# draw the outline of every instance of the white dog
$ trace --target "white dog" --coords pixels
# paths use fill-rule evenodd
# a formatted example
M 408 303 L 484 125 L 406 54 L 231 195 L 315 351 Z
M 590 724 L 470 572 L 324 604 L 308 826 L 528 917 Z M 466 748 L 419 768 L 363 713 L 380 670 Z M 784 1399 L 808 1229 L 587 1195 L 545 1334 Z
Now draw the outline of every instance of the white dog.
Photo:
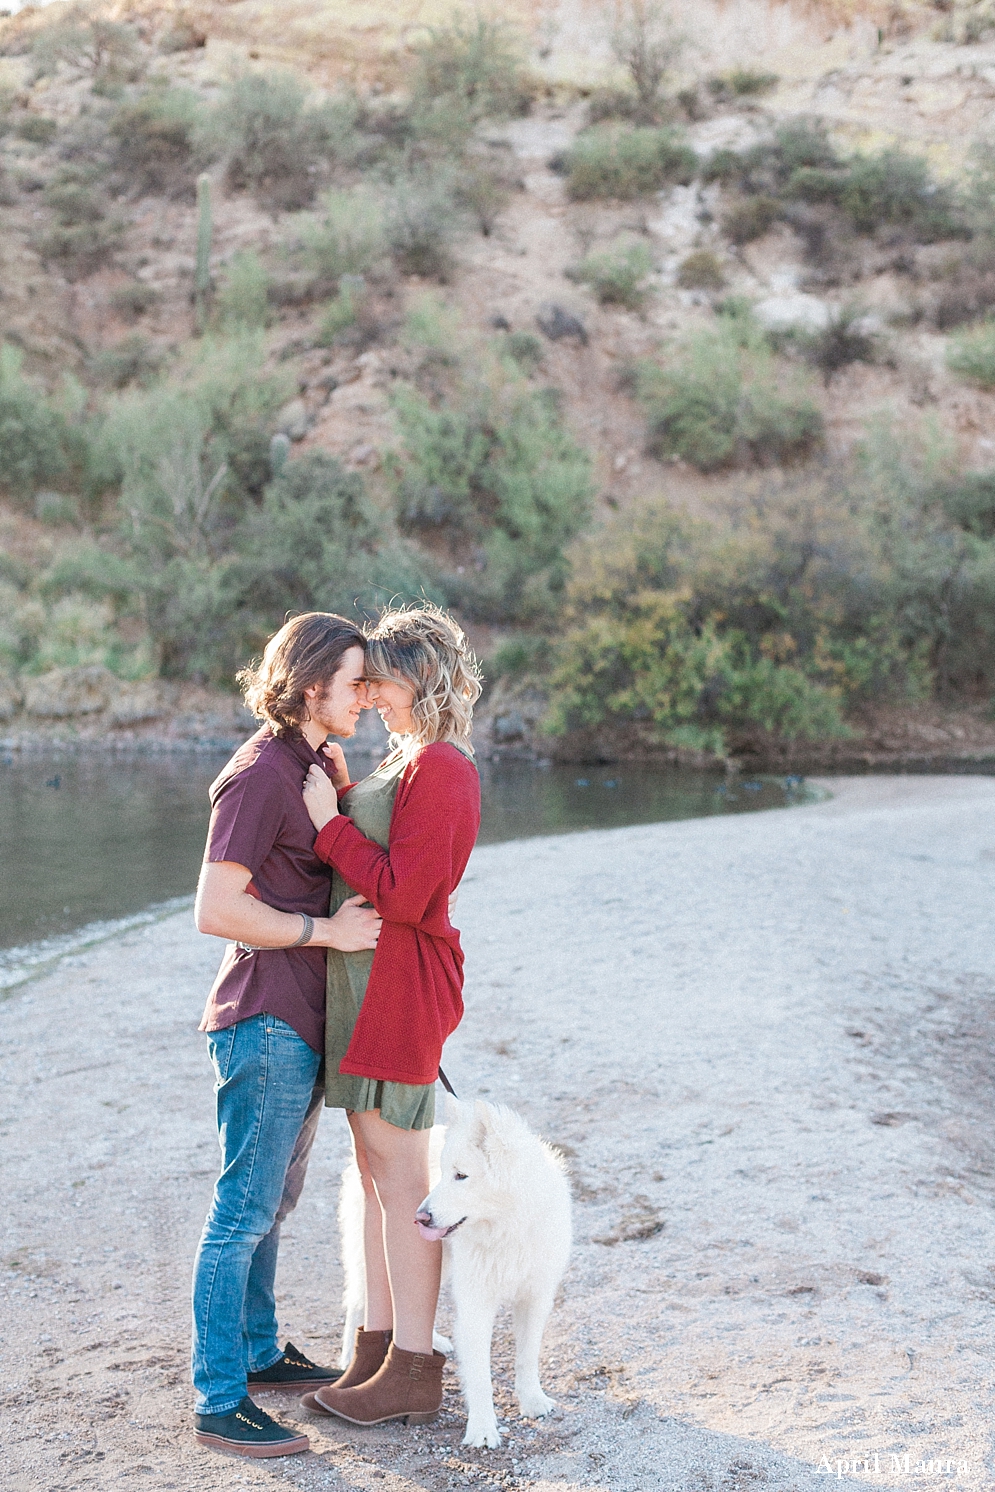
M 484 1103 L 463 1104 L 447 1101 L 448 1126 L 439 1155 L 440 1129 L 433 1131 L 432 1159 L 438 1154 L 439 1178 L 415 1217 L 423 1238 L 446 1241 L 445 1262 L 454 1300 L 456 1358 L 469 1413 L 463 1445 L 497 1447 L 501 1440 L 493 1404 L 490 1353 L 495 1314 L 501 1305 L 511 1305 L 516 1346 L 515 1388 L 522 1416 L 539 1417 L 556 1407 L 539 1385 L 539 1352 L 543 1331 L 568 1261 L 571 1243 L 571 1206 L 564 1164 L 558 1153 L 531 1132 L 521 1117 L 506 1107 Z M 344 1360 L 361 1318 L 365 1282 L 362 1255 L 362 1189 L 354 1162 L 344 1175 L 340 1209 L 345 1277 L 346 1326 L 342 1356 Z M 435 1350 L 450 1351 L 448 1342 L 436 1336 Z

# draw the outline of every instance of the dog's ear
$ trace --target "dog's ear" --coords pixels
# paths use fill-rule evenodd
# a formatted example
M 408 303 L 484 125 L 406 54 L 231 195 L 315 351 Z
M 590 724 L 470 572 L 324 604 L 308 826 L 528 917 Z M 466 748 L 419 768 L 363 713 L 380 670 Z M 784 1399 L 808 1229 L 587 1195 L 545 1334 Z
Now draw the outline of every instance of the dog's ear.
M 445 1122 L 447 1126 L 455 1126 L 459 1120 L 461 1115 L 461 1106 L 458 1100 L 454 1096 L 447 1093 L 445 1096 L 444 1105 Z

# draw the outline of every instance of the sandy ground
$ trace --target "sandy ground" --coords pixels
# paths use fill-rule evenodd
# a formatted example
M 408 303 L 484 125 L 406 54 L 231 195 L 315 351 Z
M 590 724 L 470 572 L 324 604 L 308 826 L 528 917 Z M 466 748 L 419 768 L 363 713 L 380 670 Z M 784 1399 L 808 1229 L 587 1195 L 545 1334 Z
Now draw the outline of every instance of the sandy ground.
M 310 1423 L 311 1455 L 254 1464 L 197 1450 L 190 1435 L 187 1298 L 190 1264 L 216 1165 L 210 1073 L 195 1025 L 221 946 L 194 933 L 187 913 L 106 941 L 14 993 L 0 1010 L 3 1299 L 0 1487 L 16 1492 L 80 1489 L 330 1488 L 406 1492 L 462 1486 L 717 1492 L 868 1486 L 995 1486 L 990 1389 L 995 1272 L 991 904 L 995 864 L 995 780 L 982 778 L 838 780 L 831 802 L 777 812 L 500 844 L 474 855 L 460 906 L 469 966 L 467 1019 L 448 1049 L 446 1066 L 461 1092 L 511 1102 L 571 1156 L 577 1202 L 575 1256 L 544 1344 L 545 1382 L 562 1407 L 541 1425 L 517 1420 L 510 1396 L 505 1326 L 496 1343 L 499 1399 L 510 1434 L 501 1451 L 461 1451 L 461 1400 L 453 1378 L 442 1419 L 426 1429 L 346 1433 Z M 334 1211 L 345 1124 L 326 1114 L 305 1198 L 286 1230 L 278 1292 L 287 1334 L 320 1361 L 334 1357 L 340 1321 Z M 289 1422 L 305 1420 L 290 1397 L 267 1401 Z

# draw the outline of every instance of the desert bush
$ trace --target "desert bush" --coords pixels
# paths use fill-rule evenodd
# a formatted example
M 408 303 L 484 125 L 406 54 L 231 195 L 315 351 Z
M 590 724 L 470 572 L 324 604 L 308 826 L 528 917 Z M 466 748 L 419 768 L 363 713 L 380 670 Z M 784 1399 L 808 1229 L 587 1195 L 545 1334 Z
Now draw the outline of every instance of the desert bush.
M 824 383 L 828 386 L 835 373 L 855 362 L 871 363 L 877 358 L 876 338 L 861 324 L 866 314 L 860 307 L 849 305 L 833 310 L 825 326 L 819 330 L 799 335 L 795 339 L 805 359 L 822 374 Z
M 66 421 L 53 404 L 22 372 L 23 354 L 8 344 L 0 347 L 0 483 L 20 500 L 29 498 L 38 487 L 53 484 L 69 469 L 68 434 Z
M 589 126 L 607 122 L 622 121 L 644 124 L 655 120 L 647 121 L 638 97 L 632 90 L 612 87 L 599 87 L 592 91 L 587 101 L 586 121 Z
M 109 133 L 114 143 L 114 166 L 124 184 L 137 192 L 171 196 L 189 195 L 193 191 L 195 142 L 203 121 L 203 109 L 197 95 L 188 89 L 156 84 L 120 107 L 109 122 Z
M 663 84 L 685 47 L 685 38 L 674 27 L 669 8 L 652 0 L 620 0 L 616 7 L 610 39 L 615 57 L 629 73 L 638 104 L 638 118 L 644 122 L 654 122 L 660 106 Z
M 483 118 L 495 119 L 524 114 L 531 105 L 533 89 L 523 69 L 521 37 L 505 22 L 457 11 L 448 24 L 429 28 L 427 38 L 417 46 L 411 88 L 416 132 L 425 135 L 464 137 Z
M 762 237 L 783 216 L 783 209 L 777 199 L 764 195 L 757 195 L 746 199 L 730 208 L 723 216 L 721 222 L 722 230 L 732 243 L 740 246 Z
M 973 383 L 985 388 L 995 388 L 995 320 L 990 320 L 951 339 L 947 352 L 947 363 L 951 370 Z
M 267 487 L 261 506 L 250 513 L 238 539 L 239 559 L 230 578 L 261 642 L 280 623 L 288 609 L 374 612 L 391 598 L 414 599 L 431 586 L 429 566 L 419 561 L 412 547 L 403 543 L 366 495 L 360 475 L 346 472 L 338 462 L 323 452 L 314 452 L 286 463 L 277 479 Z
M 309 105 L 307 90 L 291 72 L 247 73 L 230 85 L 204 132 L 203 151 L 223 153 L 226 159 L 226 179 L 230 189 L 251 191 L 260 203 L 276 211 L 309 207 L 335 163 L 350 160 L 357 144 L 354 130 L 358 107 L 355 101 L 345 96 L 321 105 Z
M 232 331 L 265 327 L 270 320 L 269 293 L 271 278 L 255 250 L 244 250 L 235 254 L 227 267 L 215 301 L 217 321 L 223 330 Z
M 760 71 L 750 68 L 735 68 L 724 77 L 732 93 L 738 97 L 748 97 L 767 93 L 776 87 L 779 81 L 779 75 L 769 72 Z
M 627 243 L 623 241 L 606 250 L 588 254 L 570 273 L 570 278 L 589 285 L 600 304 L 617 304 L 631 310 L 638 310 L 643 306 L 647 293 L 644 280 L 653 270 L 653 256 L 644 242 L 638 240 Z
M 147 387 L 153 380 L 161 367 L 162 357 L 152 342 L 141 334 L 137 333 L 125 338 L 114 346 L 101 350 L 90 359 L 91 371 L 96 381 L 114 389 L 120 390 L 134 383 Z
M 984 694 L 995 679 L 995 543 L 991 538 L 995 498 L 993 474 L 937 482 L 934 457 L 910 458 L 893 432 L 872 429 L 856 466 L 844 481 L 791 484 L 754 483 L 738 490 L 725 506 L 696 521 L 660 502 L 626 514 L 574 547 L 574 574 L 568 587 L 562 637 L 554 657 L 551 725 L 556 730 L 632 724 L 658 741 L 723 750 L 755 732 L 798 740 L 839 734 L 845 710 L 871 701 L 924 698 L 932 688 Z
M 18 137 L 31 143 L 44 146 L 52 143 L 58 133 L 59 127 L 56 119 L 32 113 L 27 113 L 15 123 L 15 133 Z
M 429 393 L 405 382 L 394 393 L 399 445 L 388 461 L 400 528 L 448 551 L 449 568 L 443 580 L 449 598 L 479 616 L 494 619 L 549 615 L 566 573 L 564 547 L 586 522 L 593 493 L 589 459 L 565 429 L 555 401 L 545 390 L 536 390 L 505 360 L 495 359 L 486 348 L 449 337 L 448 362 L 430 361 Z M 433 341 L 436 319 L 427 312 L 422 319 Z M 439 389 L 440 379 L 447 381 L 444 396 Z
M 905 228 L 916 241 L 927 243 L 961 235 L 965 231 L 950 189 L 935 184 L 926 161 L 897 149 L 885 149 L 874 155 L 855 155 L 843 166 L 830 167 L 799 165 L 792 173 L 786 185 L 786 194 L 810 202 L 834 202 L 847 216 L 858 233 L 869 234 L 883 227 Z
M 394 182 L 386 213 L 386 237 L 398 268 L 404 273 L 418 275 L 446 283 L 453 269 L 452 239 L 461 227 L 461 217 L 454 198 L 453 182 L 445 175 L 428 169 L 400 177 Z
M 848 734 L 840 713 L 839 691 L 807 676 L 800 668 L 757 655 L 746 636 L 735 629 L 722 629 L 720 617 L 693 618 L 694 596 L 687 593 L 646 592 L 634 595 L 619 615 L 600 614 L 571 628 L 557 648 L 551 683 L 551 703 L 547 726 L 554 733 L 600 726 L 608 721 L 641 721 L 653 740 L 675 747 L 724 755 L 730 732 L 753 728 L 784 740 L 817 739 Z
M 526 372 L 534 370 L 544 359 L 544 348 L 540 339 L 532 333 L 520 330 L 508 332 L 504 342 L 504 348 L 508 355 Z
M 931 294 L 926 297 L 926 312 L 937 330 L 945 331 L 983 317 L 995 310 L 995 240 L 979 235 L 968 247 L 964 254 L 943 266 L 940 276 Z
M 707 250 L 697 250 L 686 256 L 678 266 L 677 283 L 681 288 L 692 289 L 716 290 L 724 286 L 725 280 L 722 264 L 715 254 Z
M 56 265 L 60 272 L 70 281 L 86 278 L 108 263 L 123 241 L 124 227 L 120 221 L 104 218 L 96 221 L 85 222 L 72 226 L 58 225 L 37 239 L 37 248 L 44 262 Z
M 510 163 L 470 156 L 454 177 L 453 188 L 455 200 L 471 214 L 483 236 L 490 236 L 500 214 L 507 205 L 512 190 L 521 184 L 520 179 Z
M 708 183 L 718 181 L 726 185 L 742 180 L 747 167 L 746 163 L 740 153 L 728 148 L 721 148 L 712 152 L 702 164 L 700 173 L 703 182 Z
M 697 171 L 697 157 L 674 130 L 661 128 L 632 128 L 604 125 L 582 131 L 563 158 L 568 194 L 575 200 L 612 197 L 627 199 L 657 191 L 671 182 L 689 183 Z
M 106 200 L 90 186 L 78 180 L 64 178 L 60 173 L 44 189 L 44 201 L 55 213 L 58 223 L 65 227 L 97 222 L 107 216 Z
M 154 308 L 160 300 L 159 292 L 153 287 L 140 281 L 133 281 L 112 291 L 109 302 L 117 314 L 127 321 L 134 321 Z
M 703 332 L 691 338 L 666 366 L 644 362 L 638 373 L 638 395 L 647 415 L 649 450 L 661 456 L 678 456 L 704 472 L 732 466 L 786 464 L 804 459 L 821 445 L 823 427 L 821 414 L 805 388 L 786 376 L 762 342 L 751 335 L 744 337 L 736 322 L 728 322 L 714 332 Z
M 36 33 L 32 45 L 33 72 L 36 79 L 54 74 L 64 65 L 75 76 L 91 76 L 95 92 L 109 94 L 121 89 L 125 83 L 137 81 L 144 69 L 145 58 L 138 34 L 130 25 L 98 16 L 89 16 L 83 7 L 71 7 L 58 20 Z
M 319 203 L 319 215 L 314 221 L 304 221 L 300 233 L 304 263 L 314 277 L 322 283 L 334 284 L 344 275 L 368 274 L 388 252 L 388 245 L 384 209 L 379 199 L 367 189 L 360 188 L 349 191 L 332 190 L 324 194 Z

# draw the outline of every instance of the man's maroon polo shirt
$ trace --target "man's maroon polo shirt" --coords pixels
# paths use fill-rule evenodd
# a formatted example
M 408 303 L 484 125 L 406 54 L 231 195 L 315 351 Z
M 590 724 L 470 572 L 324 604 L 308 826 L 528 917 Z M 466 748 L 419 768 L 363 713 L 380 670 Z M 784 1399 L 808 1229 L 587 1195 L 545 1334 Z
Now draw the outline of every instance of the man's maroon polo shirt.
M 250 892 L 278 910 L 326 917 L 329 911 L 330 871 L 314 854 L 315 831 L 304 805 L 302 789 L 310 765 L 326 763 L 303 739 L 281 740 L 266 726 L 240 748 L 209 789 L 212 810 L 205 861 L 237 863 L 251 870 Z M 215 1031 L 264 1012 L 285 1020 L 317 1053 L 324 1050 L 326 951 L 323 946 L 247 951 L 230 942 L 208 999 L 200 1030 Z

